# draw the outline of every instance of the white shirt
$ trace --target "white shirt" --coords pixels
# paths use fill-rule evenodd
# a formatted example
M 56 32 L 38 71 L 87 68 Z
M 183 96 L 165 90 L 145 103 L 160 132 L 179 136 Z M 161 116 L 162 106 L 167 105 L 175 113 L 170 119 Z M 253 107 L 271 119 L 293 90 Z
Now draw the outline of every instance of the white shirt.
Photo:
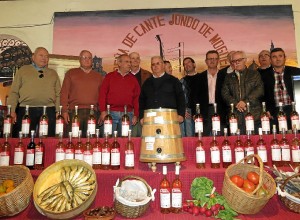
M 218 71 L 214 76 L 207 71 L 208 75 L 207 73 L 208 84 L 209 100 L 209 104 L 215 103 L 215 96 L 216 84 Z

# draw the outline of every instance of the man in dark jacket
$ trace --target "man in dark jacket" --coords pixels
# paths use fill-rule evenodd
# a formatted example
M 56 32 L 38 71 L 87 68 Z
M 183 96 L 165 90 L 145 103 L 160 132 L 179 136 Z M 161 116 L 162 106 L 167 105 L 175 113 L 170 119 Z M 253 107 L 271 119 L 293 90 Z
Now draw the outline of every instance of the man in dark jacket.
M 274 48 L 271 52 L 270 57 L 271 55 L 271 67 L 261 71 L 261 75 L 264 85 L 264 100 L 266 103 L 266 107 L 270 114 L 272 124 L 276 124 L 278 129 L 277 115 L 279 108 L 279 102 L 283 102 L 283 109 L 287 117 L 287 121 L 288 129 L 292 129 L 291 128 L 290 114 L 292 110 L 291 102 L 296 101 L 294 100 L 293 87 L 292 76 L 296 75 L 300 75 L 300 69 L 295 67 L 285 65 L 286 57 L 284 50 L 281 48 Z
M 232 62 L 234 66 L 234 72 L 226 75 L 222 90 L 222 94 L 223 98 L 227 105 L 229 107 L 232 102 L 235 107 L 235 111 L 238 117 L 238 126 L 242 135 L 246 133 L 245 120 L 246 110 L 247 110 L 246 106 L 247 102 L 249 102 L 252 115 L 254 116 L 255 128 L 256 134 L 259 126 L 260 128 L 260 116 L 262 108 L 261 103 L 263 96 L 264 92 L 263 83 L 261 79 L 260 74 L 256 71 L 248 69 L 246 65 L 246 61 L 247 59 L 245 53 L 241 51 L 236 51 L 232 56 Z

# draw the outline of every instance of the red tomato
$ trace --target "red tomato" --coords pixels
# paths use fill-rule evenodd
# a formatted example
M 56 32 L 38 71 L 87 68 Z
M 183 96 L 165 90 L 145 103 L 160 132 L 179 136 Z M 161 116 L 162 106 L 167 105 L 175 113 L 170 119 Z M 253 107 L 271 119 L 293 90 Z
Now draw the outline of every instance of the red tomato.
M 244 182 L 243 186 L 243 190 L 249 193 L 255 190 L 255 186 L 254 183 L 253 183 L 250 181 L 245 179 Z
M 247 179 L 256 185 L 259 183 L 259 175 L 255 172 L 248 172 L 247 177 Z
M 242 187 L 244 183 L 244 179 L 238 175 L 234 175 L 230 177 L 230 180 L 236 185 L 241 188 Z

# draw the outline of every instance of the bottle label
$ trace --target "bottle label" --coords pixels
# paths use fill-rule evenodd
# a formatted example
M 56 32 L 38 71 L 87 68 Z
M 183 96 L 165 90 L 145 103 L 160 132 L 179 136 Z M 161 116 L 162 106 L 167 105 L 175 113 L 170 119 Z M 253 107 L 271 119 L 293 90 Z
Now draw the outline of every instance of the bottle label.
M 170 190 L 168 189 L 160 189 L 160 207 L 163 208 L 170 208 L 171 206 L 171 197 Z
M 94 120 L 88 120 L 87 131 L 89 131 L 91 135 L 94 135 L 96 130 L 96 121 Z
M 12 123 L 10 117 L 9 119 L 5 119 L 4 121 L 3 134 L 10 134 L 11 132 Z
M 203 132 L 203 122 L 202 118 L 198 118 L 196 119 L 195 120 L 195 130 L 196 134 L 200 129 L 200 132 Z
M 201 147 L 197 147 L 196 150 L 196 163 L 205 163 L 205 152 L 203 148 Z
M 236 148 L 235 151 L 235 162 L 237 163 L 245 157 L 244 152 L 242 148 Z
M 296 116 L 291 116 L 291 120 L 292 128 L 294 128 L 294 125 L 298 131 L 299 129 L 300 131 L 300 127 L 299 116 L 298 116 L 294 115 Z
M 34 154 L 34 149 L 27 149 L 26 154 L 26 166 L 33 166 L 34 164 L 34 158 L 35 152 Z
M 238 126 L 237 119 L 230 119 L 229 124 L 230 122 L 230 130 L 231 134 L 236 134 L 237 132 Z
M 40 121 L 39 134 L 39 136 L 47 136 L 48 134 L 48 122 L 46 121 Z
M 245 116 L 246 124 L 246 131 L 254 131 L 254 121 L 253 116 L 247 116 L 246 118 Z
M 38 150 L 41 148 L 37 148 L 35 152 L 35 164 L 39 164 L 37 165 L 43 164 L 43 150 Z
M 56 150 L 56 162 L 60 161 L 65 159 L 65 152 L 63 148 L 59 148 L 57 149 Z
M 291 159 L 291 153 L 289 148 L 283 148 L 281 149 L 282 151 L 282 161 L 290 161 Z
M 267 151 L 265 147 L 264 149 L 260 147 L 258 149 L 258 157 L 259 155 L 263 163 L 266 163 L 267 161 Z
M 106 149 L 102 149 L 102 165 L 110 165 L 110 154 L 109 150 L 103 151 Z
M 72 137 L 78 137 L 79 129 L 79 123 L 72 123 Z
M 281 150 L 279 146 L 280 145 L 275 145 L 271 146 L 271 149 L 272 161 L 281 161 Z
M 284 127 L 285 131 L 287 131 L 287 121 L 285 116 L 282 116 L 278 117 L 279 132 L 280 130 L 281 132 Z
M 292 150 L 292 161 L 298 163 L 300 162 L 300 149 L 294 149 L 296 150 Z
M 173 188 L 172 191 L 172 207 L 177 208 L 181 208 L 182 206 L 182 194 L 181 190 L 177 188 Z
M 56 120 L 56 133 L 57 135 L 61 133 L 63 133 L 64 127 L 63 121 L 61 119 L 57 119 L 59 120 Z
M 97 165 L 101 164 L 102 154 L 101 156 L 101 151 L 100 151 L 96 148 L 94 148 L 93 151 L 93 164 Z
M 120 164 L 120 154 L 119 149 L 115 149 L 117 148 L 111 150 L 111 165 L 114 166 L 119 166 Z
M 84 155 L 83 160 L 91 166 L 93 165 L 93 152 L 88 150 L 89 151 L 84 151 Z
M 220 117 L 219 116 L 217 117 L 212 117 L 212 130 L 219 131 L 220 131 Z
M 125 137 L 123 136 L 128 136 L 129 127 L 129 123 L 127 122 L 122 122 L 122 136 Z
M 211 162 L 214 163 L 220 163 L 220 152 L 218 148 L 216 147 L 212 147 L 211 150 Z
M 261 116 L 262 131 L 265 132 L 270 132 L 270 122 L 268 117 L 267 116 L 263 116 L 262 118 Z
M 22 125 L 21 130 L 23 134 L 29 134 L 30 126 L 30 120 L 29 119 L 25 119 L 23 120 L 22 121 Z
M 65 152 L 65 159 L 74 159 L 74 149 L 66 149 Z
M 8 151 L 3 151 L 5 152 L 1 152 L 0 155 L 0 166 L 9 166 L 10 156 L 10 152 Z
M 14 164 L 19 165 L 19 164 L 23 164 L 24 152 L 22 148 L 15 148 L 14 159 Z
M 125 167 L 134 167 L 134 154 L 133 150 L 125 150 Z
M 83 160 L 83 150 L 81 149 L 76 149 L 75 152 L 75 159 L 82 160 Z
M 104 123 L 104 133 L 109 133 L 107 134 L 112 135 L 112 120 L 105 120 Z
M 231 150 L 229 146 L 223 146 L 222 154 L 223 158 L 223 162 L 232 162 L 232 154 Z

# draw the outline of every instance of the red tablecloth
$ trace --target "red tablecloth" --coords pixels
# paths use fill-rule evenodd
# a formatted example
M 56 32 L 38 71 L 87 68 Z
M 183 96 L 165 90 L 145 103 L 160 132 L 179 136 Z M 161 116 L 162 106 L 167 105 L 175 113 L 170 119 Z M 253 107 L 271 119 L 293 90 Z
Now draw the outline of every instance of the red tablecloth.
M 121 146 L 121 170 L 96 170 L 98 185 L 98 191 L 94 202 L 91 207 L 95 207 L 105 205 L 113 205 L 113 186 L 119 178 L 130 175 L 136 175 L 145 179 L 149 185 L 153 188 L 159 189 L 159 185 L 162 178 L 162 165 L 168 165 L 168 178 L 170 182 L 175 178 L 175 166 L 173 163 L 165 164 L 157 164 L 157 172 L 152 172 L 149 168 L 147 163 L 143 163 L 139 162 L 139 158 L 141 139 L 139 138 L 133 138 L 133 142 L 135 147 L 135 170 L 124 170 L 124 147 L 127 139 L 119 138 L 118 140 Z M 222 191 L 225 168 L 214 169 L 210 168 L 210 159 L 209 144 L 212 139 L 211 137 L 203 138 L 203 141 L 206 148 L 206 159 L 207 157 L 206 169 L 197 169 L 195 166 L 195 145 L 197 138 L 189 138 L 183 138 L 183 142 L 184 150 L 186 155 L 187 161 L 181 163 L 180 178 L 183 183 L 183 200 L 191 199 L 190 193 L 189 191 L 191 183 L 195 177 L 205 176 L 213 180 L 218 192 Z M 300 219 L 300 215 L 291 212 L 281 204 L 276 194 L 259 213 L 254 215 L 239 215 L 239 219 L 280 219 L 284 218 L 289 220 Z M 159 195 L 157 191 L 155 195 L 156 199 L 152 202 L 148 211 L 142 218 L 145 219 L 181 219 L 194 219 L 198 218 L 186 213 L 176 214 L 170 214 L 164 215 L 159 212 Z M 55 146 L 59 140 L 52 138 L 47 138 L 45 141 L 46 148 L 45 157 L 45 165 L 46 167 L 52 164 L 55 159 Z M 35 208 L 31 200 L 29 207 L 17 216 L 11 217 L 8 219 L 46 219 Z M 272 158 L 271 157 L 269 145 L 273 136 L 269 135 L 264 137 L 265 140 L 268 146 L 268 159 Z M 32 174 L 35 180 L 42 171 L 33 170 Z M 17 143 L 17 139 L 11 139 L 12 148 Z M 256 143 L 258 139 L 258 136 L 254 136 L 250 138 Z M 223 137 L 218 137 L 217 140 L 220 145 L 223 140 Z M 229 137 L 229 139 L 232 143 L 235 141 L 236 137 Z M 29 139 L 25 139 L 23 144 L 28 144 Z M 292 135 L 287 135 L 288 139 L 292 140 Z M 118 215 L 117 215 L 116 219 L 125 219 Z M 83 219 L 83 215 L 76 218 L 79 219 Z M 243 142 L 247 137 L 242 136 Z M 12 157 L 10 161 L 14 161 Z M 3 138 L 0 142 L 3 143 Z

